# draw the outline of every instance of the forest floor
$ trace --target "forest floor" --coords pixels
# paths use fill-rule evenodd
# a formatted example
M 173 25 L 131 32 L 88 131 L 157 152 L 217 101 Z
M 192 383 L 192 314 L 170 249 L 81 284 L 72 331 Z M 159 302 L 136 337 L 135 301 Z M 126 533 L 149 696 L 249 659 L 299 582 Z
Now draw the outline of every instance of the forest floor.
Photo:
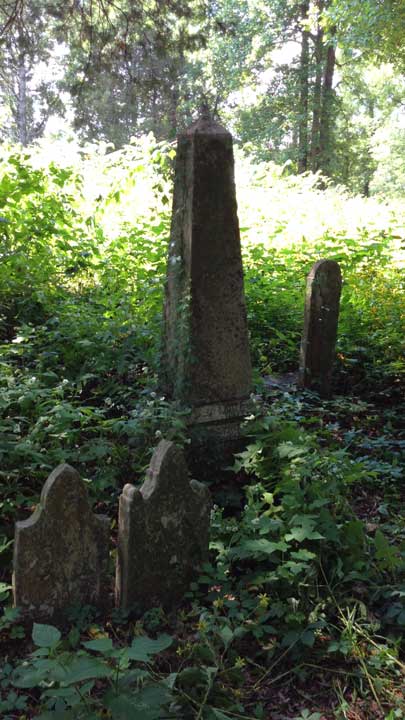
M 363 564 L 358 566 L 365 578 L 346 568 L 340 575 L 343 590 L 329 587 L 329 598 L 319 591 L 318 602 L 324 612 L 319 612 L 313 597 L 303 625 L 314 619 L 314 636 L 302 644 L 302 631 L 285 646 L 265 622 L 262 632 L 235 632 L 235 626 L 249 626 L 249 613 L 236 591 L 229 591 L 219 578 L 211 588 L 204 577 L 181 608 L 170 614 L 153 607 L 144 617 L 121 615 L 117 610 L 102 618 L 89 608 L 76 609 L 60 640 L 47 658 L 56 658 L 63 652 L 73 654 L 85 643 L 110 638 L 119 649 L 127 646 L 131 638 L 147 633 L 155 638 L 168 633 L 173 643 L 157 657 L 151 676 L 161 684 L 163 678 L 175 677 L 168 715 L 143 710 L 145 720 L 154 717 L 271 720 L 391 720 L 405 717 L 405 665 L 403 661 L 402 636 L 405 616 L 400 600 L 404 596 L 403 559 L 405 544 L 405 492 L 403 481 L 405 450 L 405 402 L 399 391 L 370 394 L 361 398 L 337 396 L 324 402 L 312 393 L 295 393 L 292 376 L 265 381 L 265 406 L 270 413 L 275 406 L 280 417 L 288 417 L 289 433 L 295 421 L 315 438 L 319 446 L 338 459 L 341 451 L 363 467 L 359 477 L 346 482 L 346 497 L 354 517 L 362 523 L 367 540 L 366 553 L 373 553 L 380 563 L 380 589 L 376 585 L 375 575 Z M 80 703 L 72 710 L 56 679 L 16 682 L 15 676 L 27 660 L 32 671 L 34 651 L 38 651 L 29 626 L 7 607 L 0 624 L 0 655 L 3 660 L 0 677 L 0 706 L 7 720 L 30 718 L 85 718 Z M 232 505 L 224 514 L 225 519 L 242 513 L 243 485 L 258 482 L 257 476 L 248 473 L 246 464 L 238 473 L 227 473 L 211 487 L 215 501 L 228 495 L 230 481 L 238 489 Z M 106 679 L 91 680 L 89 717 L 138 718 L 138 714 L 106 707 L 102 699 Z M 246 588 L 252 589 L 252 563 L 263 567 L 263 557 L 258 554 L 235 568 L 236 575 L 246 572 Z M 301 587 L 292 587 L 290 595 L 313 594 L 310 583 L 319 583 L 312 570 L 302 577 Z M 271 597 L 258 593 L 263 611 L 271 610 Z M 11 567 L 2 566 L 0 580 L 9 584 Z M 283 627 L 294 630 L 294 622 L 281 612 Z M 58 706 L 51 688 L 58 689 L 65 705 Z M 300 441 L 278 438 L 276 442 L 298 447 Z M 198 672 L 199 661 L 204 672 L 214 673 L 208 682 Z M 324 610 L 331 600 L 337 604 L 334 614 Z M 77 682 L 74 689 L 85 695 L 85 682 Z M 278 592 L 276 604 L 292 600 Z M 113 512 L 115 504 L 105 507 L 101 501 L 98 508 Z M 112 543 L 116 544 L 116 526 L 112 525 Z M 382 545 L 374 544 L 379 531 L 383 538 Z M 335 632 L 340 614 L 343 625 Z M 112 657 L 104 656 L 105 663 L 113 663 Z M 256 508 L 256 517 L 265 516 Z M 232 634 L 227 639 L 224 627 Z

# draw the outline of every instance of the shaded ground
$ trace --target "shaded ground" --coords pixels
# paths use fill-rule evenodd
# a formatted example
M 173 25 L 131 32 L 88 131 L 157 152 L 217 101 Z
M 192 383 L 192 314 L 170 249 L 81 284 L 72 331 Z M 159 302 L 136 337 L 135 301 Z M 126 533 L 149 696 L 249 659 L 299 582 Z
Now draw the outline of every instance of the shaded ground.
M 398 645 L 398 667 L 395 677 L 381 674 L 370 679 L 361 670 L 362 644 L 358 644 L 360 657 L 349 656 L 337 664 L 336 659 L 328 656 L 327 649 L 330 638 L 320 633 L 315 645 L 303 659 L 279 655 L 270 665 L 256 661 L 254 649 L 247 643 L 240 665 L 240 679 L 236 683 L 230 673 L 223 673 L 222 691 L 241 704 L 243 712 L 231 712 L 223 717 L 255 718 L 265 720 L 392 720 L 405 717 L 405 668 L 402 664 L 402 644 Z M 302 396 L 299 411 L 301 424 L 316 432 L 321 445 L 349 448 L 354 458 L 360 458 L 369 465 L 368 481 L 354 484 L 348 489 L 350 502 L 357 517 L 363 521 L 370 536 L 381 527 L 391 541 L 397 543 L 405 540 L 405 485 L 401 481 L 404 471 L 405 445 L 405 408 L 402 402 L 389 403 L 386 396 L 369 399 L 338 397 L 325 403 L 309 393 Z M 95 628 L 113 637 L 118 644 L 127 642 L 131 634 L 145 630 L 151 634 L 163 631 L 175 636 L 174 650 L 166 651 L 157 664 L 162 673 L 177 672 L 188 662 L 180 650 L 197 642 L 196 619 L 189 603 L 170 617 L 156 615 L 155 625 L 123 621 L 118 624 L 115 615 L 106 619 L 96 618 L 83 623 L 78 642 L 90 639 Z M 0 654 L 6 663 L 12 664 L 31 650 L 30 628 L 20 622 L 8 623 L 3 621 L 0 630 Z M 266 378 L 265 395 L 268 403 L 292 393 L 294 376 L 286 378 Z M 37 714 L 38 693 L 33 689 L 28 696 L 27 707 L 12 710 L 7 718 L 34 718 Z M 219 497 L 225 497 L 229 481 L 229 472 L 222 488 L 219 482 L 212 490 Z M 7 696 L 11 687 L 4 673 L 0 678 L 1 698 Z M 2 567 L 0 578 L 5 583 L 10 582 L 10 567 Z M 242 473 L 233 481 L 241 491 L 247 477 Z M 364 642 L 364 656 L 372 652 Z M 111 541 L 115 547 L 116 531 L 114 527 Z M 204 718 L 196 712 L 190 718 Z

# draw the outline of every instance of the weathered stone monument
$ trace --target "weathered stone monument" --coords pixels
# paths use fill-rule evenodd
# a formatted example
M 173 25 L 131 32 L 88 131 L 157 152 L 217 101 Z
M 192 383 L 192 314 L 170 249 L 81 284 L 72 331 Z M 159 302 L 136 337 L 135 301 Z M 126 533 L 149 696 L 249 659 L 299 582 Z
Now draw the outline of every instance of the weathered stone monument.
M 108 559 L 109 537 L 109 521 L 107 517 L 92 514 L 85 484 L 75 470 L 66 463 L 57 467 L 48 478 L 43 488 L 39 505 L 31 517 L 24 521 L 16 523 L 13 569 L 13 581 L 14 603 L 25 614 L 34 619 L 55 621 L 62 618 L 67 607 L 84 605 L 105 606 L 105 581 Z
M 134 607 L 143 611 L 157 604 L 169 609 L 181 600 L 198 568 L 207 556 L 211 502 L 208 488 L 194 480 L 190 481 L 183 452 L 171 442 L 162 439 L 155 451 L 145 481 L 140 490 L 129 484 L 125 485 L 119 502 L 119 527 L 116 584 L 116 604 L 123 608 Z
M 211 429 L 213 435 L 229 438 L 238 437 L 240 420 L 246 413 L 251 387 L 251 366 L 243 283 L 243 275 L 234 176 L 232 137 L 229 132 L 211 118 L 207 112 L 203 112 L 202 117 L 178 137 L 172 220 L 166 288 L 164 344 L 162 361 L 161 384 L 168 397 L 179 400 L 192 407 L 191 427 Z
M 303 335 L 301 344 L 300 359 L 299 384 L 304 387 L 315 391 L 324 397 L 330 396 L 332 371 L 335 354 L 339 309 L 342 280 L 340 268 L 337 262 L 330 260 L 321 260 L 316 262 L 308 276 L 307 281 Z

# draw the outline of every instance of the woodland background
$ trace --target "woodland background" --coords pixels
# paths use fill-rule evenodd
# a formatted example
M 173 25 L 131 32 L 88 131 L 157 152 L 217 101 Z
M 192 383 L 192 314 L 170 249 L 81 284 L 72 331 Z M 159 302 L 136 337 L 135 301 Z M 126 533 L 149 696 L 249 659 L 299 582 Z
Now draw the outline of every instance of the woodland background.
M 27 144 L 60 125 L 47 123 L 57 115 L 84 140 L 105 140 L 120 148 L 133 137 L 152 132 L 157 140 L 173 140 L 181 127 L 190 122 L 203 99 L 217 112 L 243 146 L 257 159 L 290 164 L 295 172 L 320 171 L 357 193 L 398 193 L 403 191 L 403 163 L 405 140 L 404 99 L 404 51 L 405 7 L 403 0 L 220 0 L 145 0 L 139 3 L 122 0 L 74 0 L 47 2 L 43 0 L 4 0 L 0 5 L 2 27 L 0 53 L 1 137 Z
M 405 79 L 405 0 L 189 0 L 54 0 L 0 0 L 0 691 L 0 714 L 7 720 L 353 720 L 405 720 L 405 425 Z M 225 468 L 219 462 L 206 478 L 214 500 L 209 559 L 174 614 L 155 606 L 143 614 L 112 609 L 103 615 L 90 606 L 70 608 L 65 627 L 27 623 L 12 605 L 11 583 L 14 523 L 32 515 L 47 475 L 61 462 L 71 463 L 85 480 L 94 509 L 110 516 L 110 574 L 112 587 L 116 549 L 118 499 L 124 482 L 142 483 L 153 451 L 162 436 L 188 449 L 188 410 L 159 392 L 162 314 L 177 132 L 194 118 L 204 101 L 233 133 L 237 192 L 255 397 L 261 398 L 243 424 L 245 447 Z M 290 383 L 298 366 L 307 273 L 321 257 L 339 261 L 343 280 L 332 399 L 325 400 Z

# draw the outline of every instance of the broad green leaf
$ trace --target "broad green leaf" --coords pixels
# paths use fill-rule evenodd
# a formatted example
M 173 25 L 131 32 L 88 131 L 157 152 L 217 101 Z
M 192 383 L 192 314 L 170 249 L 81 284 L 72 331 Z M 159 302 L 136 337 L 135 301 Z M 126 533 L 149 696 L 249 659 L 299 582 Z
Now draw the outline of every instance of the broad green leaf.
M 166 678 L 165 676 L 164 682 L 170 690 L 172 690 L 175 684 L 178 674 L 179 673 L 174 672 L 170 673 Z
M 70 705 L 78 704 L 74 702 L 77 699 L 80 703 L 80 696 L 74 686 L 72 687 L 68 687 L 56 688 L 52 688 L 42 693 L 42 697 L 60 698 L 68 700 Z M 82 693 L 82 687 L 81 690 Z
M 281 459 L 286 458 L 290 459 L 298 457 L 304 455 L 308 453 L 310 449 L 308 446 L 299 445 L 295 445 L 290 442 L 282 442 L 277 448 L 277 453 Z
M 207 668 L 192 666 L 186 668 L 180 672 L 177 676 L 176 685 L 182 688 L 191 688 L 200 685 L 206 686 L 208 681 L 207 671 L 206 673 Z
M 34 623 L 33 628 L 32 635 L 32 639 L 35 645 L 39 647 L 43 647 L 48 648 L 54 647 L 59 641 L 61 637 L 61 633 L 58 629 L 51 625 Z
M 79 683 L 85 680 L 107 678 L 113 674 L 113 669 L 109 667 L 103 662 L 100 659 L 89 656 L 78 657 L 76 656 L 70 664 L 65 669 L 63 680 L 63 685 L 71 685 Z
M 363 546 L 364 540 L 365 531 L 364 524 L 360 520 L 352 520 L 346 524 L 344 529 L 345 531 L 345 538 L 350 544 Z
M 134 639 L 128 651 L 128 657 L 132 660 L 143 662 L 149 662 L 150 658 L 168 648 L 173 642 L 173 638 L 166 634 L 162 634 L 155 640 L 145 636 L 138 637 Z
M 304 548 L 302 548 L 295 552 L 291 552 L 291 557 L 296 560 L 300 560 L 304 561 L 314 559 L 316 556 L 316 554 Z
M 234 634 L 231 629 L 228 625 L 225 625 L 220 629 L 219 634 L 224 643 L 226 649 L 228 647 L 234 638 Z
M 302 527 L 296 527 L 291 529 L 291 532 L 285 536 L 285 539 L 289 541 L 291 540 L 295 540 L 299 542 L 303 542 L 305 540 L 320 540 L 325 539 L 323 535 L 316 531 L 312 531 Z
M 263 501 L 267 503 L 269 505 L 273 505 L 274 501 L 274 497 L 273 493 L 268 492 L 264 492 L 266 493 L 263 493 Z
M 47 674 L 47 671 L 36 668 L 29 666 L 25 670 L 24 666 L 19 666 L 13 674 L 12 679 L 12 683 L 15 687 L 23 689 L 32 688 L 37 687 L 43 681 Z
M 110 711 L 113 720 L 156 720 L 161 717 L 160 708 L 148 708 L 145 706 L 136 702 L 131 696 L 120 695 L 107 700 L 109 701 L 104 700 L 105 707 Z
M 301 515 L 292 519 L 296 524 L 291 528 L 290 532 L 285 535 L 285 539 L 288 541 L 293 540 L 300 542 L 307 540 L 319 540 L 324 539 L 324 536 L 314 529 L 315 525 L 315 520 L 311 517 L 303 515 Z
M 242 542 L 242 543 L 231 550 L 230 555 L 242 559 L 258 553 L 263 553 L 267 555 L 270 555 L 276 552 L 284 552 L 288 549 L 288 545 L 285 541 L 272 542 L 264 538 L 260 538 L 255 540 L 247 540 Z
M 309 647 L 313 647 L 315 640 L 315 635 L 313 631 L 311 630 L 306 630 L 301 637 L 301 641 L 304 645 Z
M 392 570 L 402 563 L 398 553 L 398 548 L 391 546 L 389 542 L 382 532 L 378 529 L 375 534 L 375 539 L 376 557 L 380 568 L 383 569 Z
M 110 711 L 114 720 L 156 720 L 162 717 L 161 706 L 170 701 L 171 696 L 166 687 L 160 684 L 156 684 L 147 687 L 139 692 L 128 695 L 124 694 L 116 695 L 110 690 L 103 698 L 103 703 Z
M 280 572 L 284 578 L 286 575 L 286 571 L 288 574 L 291 573 L 294 575 L 297 575 L 302 572 L 308 570 L 308 565 L 304 562 L 288 561 L 280 566 Z
M 286 647 L 291 647 L 296 644 L 296 642 L 300 639 L 301 635 L 300 631 L 298 630 L 292 630 L 288 632 L 287 632 L 285 636 L 282 639 L 282 640 L 281 644 L 283 648 Z
M 96 651 L 101 653 L 105 653 L 113 650 L 113 643 L 111 638 L 99 638 L 94 640 L 88 641 L 82 643 L 85 648 Z
M 10 624 L 16 621 L 20 616 L 20 611 L 18 608 L 14 608 L 10 606 L 8 606 L 4 608 L 4 612 L 2 616 L 0 618 L 0 625 L 3 624 Z
M 137 697 L 144 704 L 149 707 L 157 706 L 162 705 L 170 700 L 172 696 L 164 682 L 160 683 L 150 684 L 140 690 Z

